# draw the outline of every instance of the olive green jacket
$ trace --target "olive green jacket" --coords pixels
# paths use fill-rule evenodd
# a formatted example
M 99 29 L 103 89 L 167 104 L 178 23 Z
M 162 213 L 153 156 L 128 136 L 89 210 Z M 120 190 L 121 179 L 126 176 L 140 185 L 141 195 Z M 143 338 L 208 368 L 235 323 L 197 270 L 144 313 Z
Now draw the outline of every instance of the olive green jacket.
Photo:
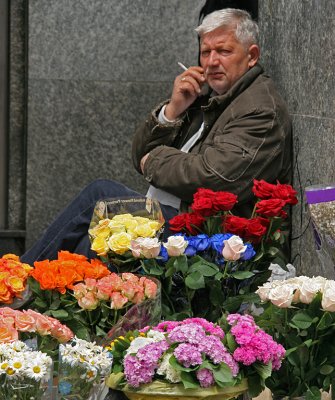
M 255 200 L 251 191 L 254 179 L 263 179 L 273 184 L 278 180 L 282 183 L 289 183 L 291 178 L 291 121 L 285 104 L 276 89 L 272 80 L 264 74 L 261 66 L 257 64 L 238 80 L 232 88 L 223 95 L 199 97 L 177 121 L 162 125 L 157 118 L 162 105 L 156 108 L 135 132 L 132 149 L 133 162 L 136 169 L 141 173 L 140 160 L 145 154 L 150 153 L 145 164 L 144 178 L 153 185 L 182 199 L 182 210 L 192 202 L 195 191 L 200 187 L 231 192 L 238 195 L 239 202 L 237 211 L 240 215 L 248 217 Z M 200 138 L 187 154 L 178 150 L 199 128 L 204 120 L 204 129 Z

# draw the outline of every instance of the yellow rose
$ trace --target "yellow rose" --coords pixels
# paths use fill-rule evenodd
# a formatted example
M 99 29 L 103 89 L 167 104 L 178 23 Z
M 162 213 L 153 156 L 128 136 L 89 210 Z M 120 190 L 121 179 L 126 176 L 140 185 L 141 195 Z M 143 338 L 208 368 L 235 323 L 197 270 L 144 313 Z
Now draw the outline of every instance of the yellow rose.
M 131 233 L 128 231 L 134 231 L 138 225 L 137 221 L 133 218 L 132 219 L 126 220 L 125 219 L 124 224 L 128 233 Z
M 109 228 L 112 233 L 114 234 L 116 233 L 125 232 L 125 226 L 123 222 L 121 221 L 116 220 L 112 219 L 109 224 Z
M 107 243 L 105 238 L 99 236 L 94 239 L 90 248 L 98 254 L 98 256 L 104 256 L 108 253 L 109 249 L 109 247 Z
M 150 220 L 149 218 L 137 216 L 133 218 L 140 224 L 147 224 Z
M 118 214 L 113 217 L 112 220 L 122 222 L 125 220 L 134 218 L 133 217 L 132 214 L 128 213 L 126 214 Z
M 91 229 L 90 228 L 89 233 L 92 237 L 96 238 L 94 237 L 100 236 L 106 238 L 110 235 L 110 230 L 108 227 L 110 220 L 108 219 L 102 219 L 104 220 L 100 220 L 98 224 Z
M 156 233 L 156 230 L 151 227 L 149 223 L 145 223 L 147 224 L 139 224 L 135 230 L 136 235 L 140 237 L 154 237 Z
M 153 220 L 149 220 L 149 224 L 153 230 L 154 229 L 156 232 L 161 228 L 162 224 L 163 223 L 159 223 L 158 221 Z
M 108 241 L 108 245 L 110 249 L 116 253 L 121 255 L 125 253 L 128 249 L 129 250 L 132 237 L 131 235 L 125 232 L 121 232 L 113 235 L 112 235 Z

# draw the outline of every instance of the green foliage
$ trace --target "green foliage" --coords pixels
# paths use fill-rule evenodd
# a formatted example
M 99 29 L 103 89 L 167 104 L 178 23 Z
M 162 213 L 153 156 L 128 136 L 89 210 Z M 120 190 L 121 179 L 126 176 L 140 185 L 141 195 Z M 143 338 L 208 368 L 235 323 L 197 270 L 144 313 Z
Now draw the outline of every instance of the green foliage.
M 320 400 L 320 389 L 329 392 L 331 383 L 335 378 L 335 313 L 322 310 L 321 303 L 321 294 L 319 293 L 310 304 L 296 303 L 292 308 L 280 308 L 269 302 L 265 304 L 263 314 L 257 318 L 257 324 L 264 329 L 286 348 L 286 355 L 280 369 L 273 372 L 271 376 L 266 379 L 266 384 L 275 396 L 288 396 L 292 397 L 303 396 L 311 400 Z

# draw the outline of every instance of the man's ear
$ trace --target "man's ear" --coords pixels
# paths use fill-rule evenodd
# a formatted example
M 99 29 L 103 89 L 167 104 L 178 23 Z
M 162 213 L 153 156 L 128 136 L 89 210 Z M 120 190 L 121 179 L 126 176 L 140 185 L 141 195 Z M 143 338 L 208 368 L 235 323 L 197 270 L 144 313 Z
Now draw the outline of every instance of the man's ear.
M 259 47 L 255 44 L 254 44 L 250 46 L 248 50 L 248 59 L 249 57 L 248 64 L 249 68 L 252 68 L 258 61 L 260 55 L 260 51 Z

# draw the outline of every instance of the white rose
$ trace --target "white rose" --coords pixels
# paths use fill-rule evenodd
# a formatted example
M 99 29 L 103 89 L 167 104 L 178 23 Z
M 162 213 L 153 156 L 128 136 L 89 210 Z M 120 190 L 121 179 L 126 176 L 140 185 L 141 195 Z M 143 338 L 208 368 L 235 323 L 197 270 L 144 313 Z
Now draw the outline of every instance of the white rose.
M 328 280 L 325 284 L 322 299 L 322 306 L 323 310 L 331 312 L 335 312 L 335 281 L 333 280 Z
M 294 292 L 295 288 L 291 285 L 283 284 L 284 285 L 279 285 L 271 289 L 271 290 L 268 296 L 269 300 L 275 305 L 281 308 L 286 308 L 290 307 L 294 296 Z
M 224 246 L 222 251 L 222 255 L 224 259 L 230 261 L 234 261 L 238 260 L 248 247 L 243 245 L 244 244 L 242 240 L 239 236 L 233 235 L 228 240 L 224 240 Z
M 185 250 L 188 245 L 188 243 L 183 236 L 170 236 L 165 244 L 164 242 L 163 245 L 166 249 L 169 256 L 179 256 L 183 254 L 184 254 Z
M 256 289 L 256 295 L 257 293 L 261 300 L 262 301 L 266 301 L 270 298 L 268 297 L 271 290 L 273 288 L 272 283 L 268 282 L 267 282 L 262 286 L 258 287 L 257 291 Z
M 301 302 L 305 304 L 310 304 L 315 297 L 318 292 L 320 292 L 323 287 L 321 286 L 319 281 L 315 280 L 313 279 L 315 278 L 306 278 L 308 279 L 304 279 L 300 287 L 300 291 L 299 298 L 300 302 Z
M 131 241 L 130 248 L 134 257 L 138 258 L 142 256 L 149 259 L 150 258 L 155 258 L 159 255 L 161 247 L 161 245 L 157 238 L 148 238 L 146 237 L 144 238 L 141 237 Z

